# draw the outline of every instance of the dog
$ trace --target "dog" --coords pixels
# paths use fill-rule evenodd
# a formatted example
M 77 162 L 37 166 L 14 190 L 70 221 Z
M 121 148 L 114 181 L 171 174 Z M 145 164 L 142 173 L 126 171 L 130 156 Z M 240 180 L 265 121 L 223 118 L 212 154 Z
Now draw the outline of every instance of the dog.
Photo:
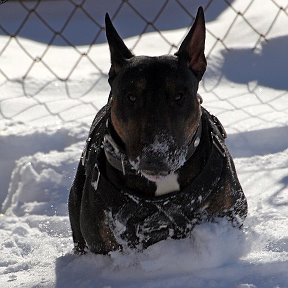
M 199 83 L 206 69 L 206 59 L 204 54 L 205 40 L 205 23 L 203 7 L 199 8 L 193 25 L 176 54 L 156 57 L 134 56 L 117 33 L 107 13 L 105 18 L 107 39 L 110 48 L 111 64 L 108 81 L 111 87 L 108 103 L 98 112 L 92 124 L 89 134 L 70 193 L 68 206 L 75 253 L 85 253 L 86 249 L 98 254 L 107 254 L 114 250 L 136 249 L 140 251 L 162 240 L 188 238 L 195 226 L 205 221 L 217 221 L 217 217 L 224 217 L 240 228 L 247 214 L 247 202 L 238 179 L 233 161 L 225 144 L 226 133 L 219 120 L 202 107 L 202 99 L 197 92 Z

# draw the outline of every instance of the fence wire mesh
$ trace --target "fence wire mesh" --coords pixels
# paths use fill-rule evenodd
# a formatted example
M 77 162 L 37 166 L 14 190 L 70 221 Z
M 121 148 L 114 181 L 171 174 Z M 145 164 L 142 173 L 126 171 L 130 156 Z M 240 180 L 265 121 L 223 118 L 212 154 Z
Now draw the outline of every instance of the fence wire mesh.
M 277 35 L 278 27 L 288 26 L 288 2 L 279 0 L 245 0 L 241 1 L 225 0 L 159 0 L 155 1 L 121 0 L 94 1 L 90 0 L 22 1 L 8 1 L 0 6 L 0 119 L 7 121 L 29 121 L 33 124 L 54 119 L 61 122 L 84 121 L 94 115 L 99 108 L 99 102 L 96 91 L 108 91 L 107 74 L 109 67 L 109 53 L 105 43 L 104 15 L 107 9 L 117 29 L 124 38 L 130 37 L 127 45 L 137 54 L 150 41 L 158 54 L 174 53 L 193 22 L 197 7 L 202 5 L 205 11 L 207 24 L 207 37 L 206 54 L 210 67 L 207 72 L 208 77 L 202 80 L 201 93 L 209 95 L 209 104 L 214 113 L 229 116 L 236 109 L 241 111 L 240 116 L 229 123 L 231 129 L 240 129 L 239 122 L 255 120 L 255 128 L 260 123 L 270 123 L 274 119 L 271 112 L 276 111 L 284 119 L 288 116 L 287 108 L 277 104 L 277 99 L 287 96 L 288 82 L 287 76 L 275 76 L 274 68 L 263 65 L 263 58 L 259 56 L 264 50 L 266 58 L 270 56 L 273 45 L 279 42 L 284 48 L 288 48 L 287 35 Z M 223 95 L 219 88 L 225 79 L 240 84 L 246 83 L 245 88 L 241 87 L 228 95 Z M 275 79 L 269 83 L 269 77 L 258 77 L 252 66 L 255 61 Z M 287 61 L 286 52 L 273 53 L 276 65 L 284 65 Z M 263 15 L 255 7 L 259 7 L 259 1 L 269 8 L 270 13 Z M 225 55 L 221 70 L 214 69 L 219 55 Z M 244 33 L 249 35 L 249 43 L 240 42 Z M 254 113 L 252 108 L 261 105 L 261 113 Z M 236 29 L 241 24 L 244 30 L 242 36 Z M 238 99 L 249 96 L 246 105 Z M 57 91 L 57 97 L 53 97 L 53 91 Z M 260 18 L 265 17 L 265 26 Z

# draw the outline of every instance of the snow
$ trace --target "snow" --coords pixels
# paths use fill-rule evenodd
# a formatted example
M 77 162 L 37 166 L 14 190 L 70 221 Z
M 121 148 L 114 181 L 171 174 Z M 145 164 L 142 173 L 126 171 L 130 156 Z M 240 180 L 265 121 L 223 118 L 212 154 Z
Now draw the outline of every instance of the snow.
M 38 18 L 33 14 L 25 29 L 19 30 L 19 37 L 10 39 L 0 30 L 0 49 L 7 45 L 7 49 L 0 53 L 0 203 L 2 207 L 0 217 L 0 287 L 129 287 L 258 288 L 288 288 L 288 282 L 288 156 L 287 44 L 288 34 L 287 29 L 288 21 L 287 12 L 278 9 L 275 3 L 285 7 L 286 1 L 237 1 L 231 1 L 234 8 L 244 13 L 251 25 L 269 41 L 259 41 L 259 36 L 243 18 L 221 1 L 213 1 L 207 12 L 207 41 L 208 69 L 200 87 L 204 107 L 218 116 L 228 132 L 228 144 L 232 153 L 241 183 L 248 200 L 249 211 L 243 230 L 233 229 L 224 221 L 198 226 L 193 232 L 190 239 L 161 241 L 142 252 L 128 251 L 124 253 L 114 252 L 107 256 L 87 254 L 79 257 L 72 253 L 73 246 L 67 208 L 68 194 L 90 125 L 97 110 L 106 103 L 109 91 L 106 74 L 109 68 L 109 51 L 102 34 L 99 44 L 89 47 L 92 33 L 84 34 L 79 23 L 91 30 L 92 26 L 80 12 L 75 14 L 75 21 L 65 33 L 75 39 L 79 51 L 89 51 L 90 56 L 100 69 L 96 71 L 92 62 L 58 39 L 49 49 L 49 53 L 43 55 L 51 32 L 42 29 Z M 142 21 L 135 19 L 135 25 L 124 25 L 127 14 L 133 22 L 134 12 L 126 5 L 114 20 L 129 47 L 136 46 L 134 52 L 138 54 L 158 55 L 169 52 L 170 47 L 157 32 L 148 29 L 137 45 Z M 182 17 L 178 5 L 171 1 L 157 22 L 165 37 L 177 45 L 183 38 L 192 19 Z M 73 9 L 72 1 L 50 2 L 42 0 L 37 10 L 58 29 L 63 23 L 63 16 Z M 19 3 L 10 1 L 0 6 L 1 25 L 13 33 L 26 14 Z M 31 60 L 19 45 L 19 42 L 34 57 L 43 56 L 44 63 L 55 68 L 56 75 L 66 79 L 74 62 L 79 60 L 79 64 L 67 81 L 58 81 L 41 61 L 35 62 L 30 70 Z M 134 3 L 138 9 L 147 13 L 147 19 L 153 18 L 161 5 L 153 1 Z M 96 15 L 102 24 L 105 11 L 116 11 L 110 1 L 100 1 Z M 179 22 L 171 19 L 171 12 L 180 15 Z M 225 37 L 224 42 L 216 41 L 211 31 L 219 38 Z M 227 33 L 227 27 L 234 19 L 238 15 L 231 29 Z M 279 16 L 271 27 L 272 21 L 279 11 Z M 81 32 L 75 34 L 71 33 L 74 28 Z M 92 1 L 87 1 L 87 10 L 91 5 Z M 32 33 L 32 26 L 37 26 L 37 30 Z M 55 11 L 51 5 L 60 5 Z M 190 12 L 190 5 L 183 1 Z M 156 4 L 154 11 L 149 7 Z M 34 7 L 30 1 L 27 7 Z
M 91 183 L 91 184 L 95 191 L 99 188 L 98 187 L 100 176 L 100 172 L 96 163 L 95 167 L 97 170 L 97 177 L 96 181 L 92 182 Z

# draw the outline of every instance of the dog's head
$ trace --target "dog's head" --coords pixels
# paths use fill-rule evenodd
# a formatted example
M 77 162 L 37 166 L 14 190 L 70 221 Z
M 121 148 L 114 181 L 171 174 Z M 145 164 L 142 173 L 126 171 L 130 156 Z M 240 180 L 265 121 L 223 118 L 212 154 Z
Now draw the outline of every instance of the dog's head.
M 203 10 L 200 6 L 194 23 L 175 56 L 167 55 L 157 57 L 139 56 L 134 56 L 117 33 L 106 13 L 106 31 L 111 57 L 111 68 L 109 72 L 109 82 L 111 86 L 111 121 L 114 129 L 123 143 L 130 163 L 147 178 L 154 181 L 176 171 L 185 163 L 188 151 L 188 147 L 199 124 L 201 113 L 200 104 L 197 95 L 198 85 L 206 69 L 206 61 L 204 53 L 205 39 L 205 23 Z

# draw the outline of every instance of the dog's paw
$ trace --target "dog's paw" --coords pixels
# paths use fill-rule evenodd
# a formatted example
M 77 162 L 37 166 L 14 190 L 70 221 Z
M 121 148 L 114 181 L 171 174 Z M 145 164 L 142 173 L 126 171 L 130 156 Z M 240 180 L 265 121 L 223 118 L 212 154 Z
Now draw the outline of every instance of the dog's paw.
M 75 245 L 74 243 L 73 253 L 76 255 L 83 255 L 87 254 L 88 250 L 88 247 L 84 244 L 80 243 L 76 243 Z

